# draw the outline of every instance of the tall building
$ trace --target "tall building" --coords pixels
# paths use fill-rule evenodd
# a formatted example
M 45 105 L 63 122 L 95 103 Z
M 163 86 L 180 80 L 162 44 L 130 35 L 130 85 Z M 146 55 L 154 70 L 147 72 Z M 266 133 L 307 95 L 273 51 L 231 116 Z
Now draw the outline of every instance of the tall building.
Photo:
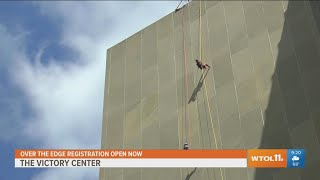
M 100 180 L 183 180 L 187 179 L 208 180 L 290 180 L 294 179 L 305 180 L 320 180 L 320 90 L 320 26 L 319 3 L 314 1 L 201 1 L 193 1 L 177 12 L 173 12 L 163 18 L 109 49 L 107 53 L 107 60 L 102 138 L 102 149 L 183 149 L 183 143 L 188 142 L 191 149 L 199 149 L 306 148 L 306 168 L 302 170 L 274 169 L 222 169 L 222 176 L 219 169 L 182 169 L 178 168 L 110 169 L 101 168 L 100 173 Z M 195 59 L 199 59 L 211 66 L 203 81 L 201 77 L 202 73 L 196 66 Z M 201 19 L 199 14 L 201 9 Z

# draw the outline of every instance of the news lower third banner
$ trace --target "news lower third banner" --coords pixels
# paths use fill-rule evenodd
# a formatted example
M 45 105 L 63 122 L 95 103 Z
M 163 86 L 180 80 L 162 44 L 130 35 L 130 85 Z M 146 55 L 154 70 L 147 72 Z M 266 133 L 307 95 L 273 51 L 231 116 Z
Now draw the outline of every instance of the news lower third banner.
M 304 168 L 305 158 L 305 151 L 302 149 L 257 149 L 253 150 L 15 150 L 15 168 L 46 168 L 69 167 L 83 168 L 84 167 L 93 167 L 97 168 L 101 167 L 110 168 L 186 168 L 190 167 L 209 168 Z

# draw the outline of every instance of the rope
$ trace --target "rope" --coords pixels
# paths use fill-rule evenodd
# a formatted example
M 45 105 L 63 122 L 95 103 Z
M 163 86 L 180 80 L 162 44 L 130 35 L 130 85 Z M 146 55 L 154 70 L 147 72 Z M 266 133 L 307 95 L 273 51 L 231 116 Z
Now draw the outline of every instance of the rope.
M 180 8 L 179 7 L 183 0 L 181 0 L 177 7 L 176 7 L 175 11 L 176 11 Z
M 212 117 L 210 105 L 208 95 L 207 87 L 205 79 L 203 79 L 204 83 L 205 89 L 206 98 L 209 112 L 210 119 L 213 133 L 216 147 L 217 150 L 218 148 L 217 141 L 215 131 L 213 124 L 213 119 Z M 202 34 L 201 23 L 202 25 L 201 21 L 202 17 L 201 19 L 201 0 L 200 0 L 199 15 L 199 49 L 200 61 L 202 61 Z M 220 171 L 221 179 L 223 180 L 224 178 L 222 171 L 221 167 L 220 169 L 219 167 Z M 204 73 L 203 69 L 202 71 L 202 75 Z
M 185 76 L 185 81 L 186 95 L 186 99 L 185 97 L 186 103 L 186 119 L 187 123 L 184 125 L 186 125 L 185 129 L 187 132 L 187 124 L 188 122 L 189 132 L 187 136 L 186 134 L 186 137 L 189 147 L 191 147 L 190 136 L 190 121 L 189 112 L 188 99 L 189 95 L 188 88 L 189 87 L 188 82 L 188 78 L 187 74 L 188 74 L 187 66 L 185 45 L 184 32 L 184 8 L 182 11 L 182 27 L 183 35 L 182 33 L 183 39 L 183 46 L 184 60 Z
M 218 149 L 216 135 L 215 136 L 215 131 L 213 125 L 213 119 L 212 117 L 210 105 L 208 96 L 207 87 L 205 79 L 203 79 L 205 87 L 206 97 L 208 107 L 209 111 L 210 121 L 211 119 L 211 124 L 213 132 L 215 142 L 216 146 L 216 149 Z M 199 40 L 200 46 L 199 44 L 200 54 L 200 60 L 202 60 L 202 54 L 203 50 L 202 45 L 202 38 L 201 21 L 201 0 L 200 2 L 199 19 Z M 204 72 L 202 69 L 202 73 L 204 74 Z
M 204 79 L 205 90 L 206 94 L 206 98 L 208 105 L 210 120 L 211 120 L 211 124 L 213 132 L 215 142 L 216 148 L 217 150 L 218 148 L 217 141 L 214 128 L 213 125 L 213 118 L 212 118 L 210 105 L 207 91 L 207 87 Z
M 202 25 L 201 10 L 202 12 L 201 8 L 202 4 L 201 6 L 201 0 L 200 0 L 199 11 L 199 51 L 200 61 L 202 61 L 201 57 L 202 59 Z

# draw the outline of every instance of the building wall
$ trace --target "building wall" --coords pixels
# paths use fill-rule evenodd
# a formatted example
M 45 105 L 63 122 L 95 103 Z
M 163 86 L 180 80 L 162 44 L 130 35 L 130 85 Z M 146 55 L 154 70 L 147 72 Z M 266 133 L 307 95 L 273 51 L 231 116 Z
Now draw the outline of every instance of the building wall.
M 205 78 L 205 82 L 200 80 L 201 71 L 196 68 L 194 60 L 200 58 L 199 37 L 199 1 L 193 1 L 179 11 L 170 14 L 108 50 L 107 55 L 106 82 L 104 105 L 102 140 L 102 149 L 181 149 L 187 138 L 192 149 L 302 148 L 307 150 L 307 167 L 303 170 L 229 169 L 130 169 L 100 169 L 100 180 L 136 180 L 177 179 L 252 180 L 319 179 L 320 159 L 320 80 L 320 75 L 319 2 L 295 1 L 205 1 L 201 3 L 202 60 L 212 66 Z M 182 16 L 184 21 L 182 27 Z

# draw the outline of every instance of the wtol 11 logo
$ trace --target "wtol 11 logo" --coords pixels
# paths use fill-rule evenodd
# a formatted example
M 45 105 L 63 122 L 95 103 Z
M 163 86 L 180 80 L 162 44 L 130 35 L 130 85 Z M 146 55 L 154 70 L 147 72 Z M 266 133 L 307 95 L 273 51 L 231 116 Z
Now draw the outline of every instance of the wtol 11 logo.
M 290 168 L 304 168 L 305 164 L 305 150 L 303 149 L 289 149 L 287 155 L 287 167 Z

